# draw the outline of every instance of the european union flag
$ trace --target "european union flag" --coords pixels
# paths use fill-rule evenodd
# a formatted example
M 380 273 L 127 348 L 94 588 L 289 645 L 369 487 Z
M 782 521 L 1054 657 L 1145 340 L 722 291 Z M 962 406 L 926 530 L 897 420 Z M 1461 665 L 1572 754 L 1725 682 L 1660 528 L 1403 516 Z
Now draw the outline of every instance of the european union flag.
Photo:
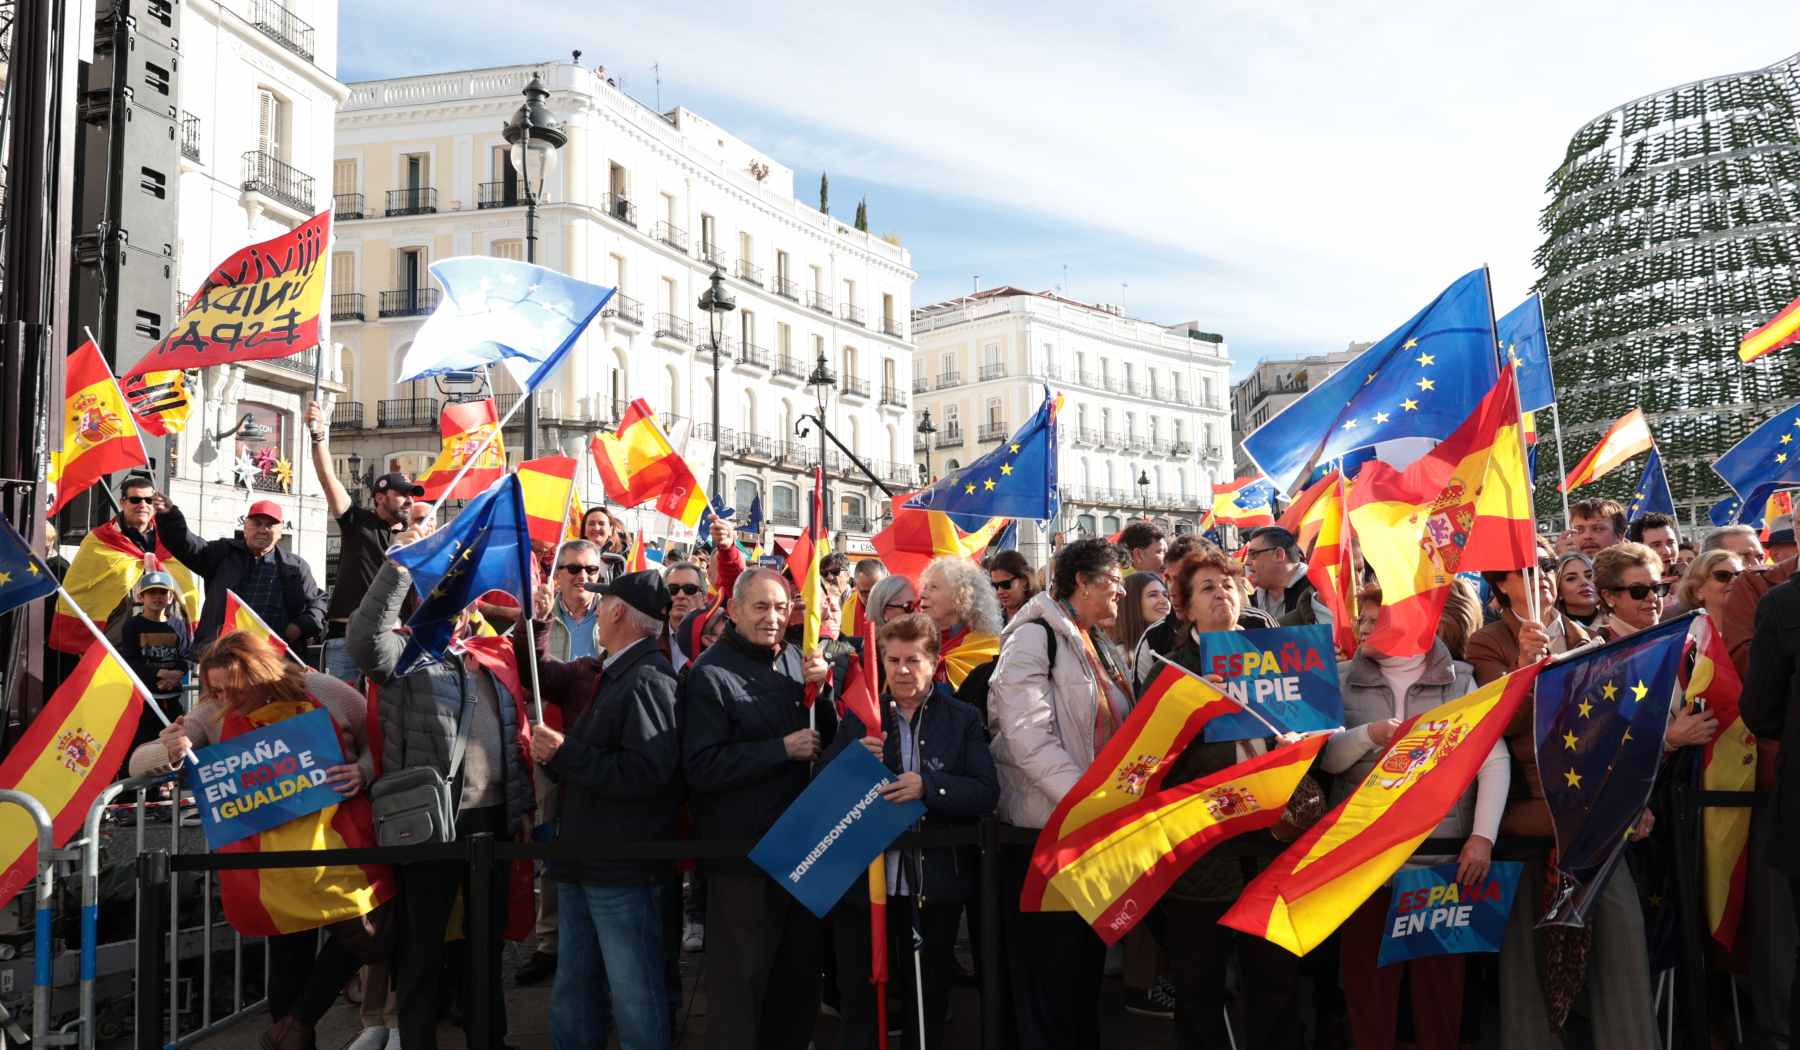
M 1767 497 L 1757 500 L 1751 498 L 1754 490 L 1763 485 L 1779 487 L 1800 482 L 1800 404 L 1780 411 L 1737 443 L 1713 464 L 1713 469 L 1735 493 L 1746 498 L 1746 504 L 1754 504 L 1758 514 Z
M 1534 294 L 1497 321 L 1497 332 L 1501 351 L 1509 362 L 1517 367 L 1522 412 L 1538 411 L 1556 402 L 1556 396 L 1540 297 Z
M 55 577 L 9 520 L 0 516 L 0 615 L 33 601 L 56 594 L 58 584 Z
M 533 390 L 557 365 L 617 289 L 598 286 L 534 264 L 488 257 L 455 257 L 432 264 L 429 271 L 443 288 L 443 300 L 421 327 L 401 363 L 399 382 L 451 372 L 468 371 L 495 364 L 505 367 L 525 391 Z
M 751 502 L 748 513 L 748 520 L 745 527 L 747 532 L 753 536 L 760 536 L 763 528 L 763 510 L 760 494 L 755 496 Z
M 995 517 L 1046 521 L 1057 515 L 1057 450 L 1055 418 L 1061 399 L 1046 392 L 1045 401 L 1029 422 L 998 448 L 914 495 L 904 507 L 942 512 L 965 529 L 979 528 Z
M 1653 448 L 1642 474 L 1627 514 L 1628 521 L 1634 521 L 1651 513 L 1676 514 L 1671 491 L 1658 449 Z
M 1586 912 L 1618 859 L 1629 831 L 1648 802 L 1662 756 L 1663 738 L 1678 685 L 1677 676 L 1691 620 L 1690 614 L 1551 665 L 1537 678 L 1534 708 L 1536 760 L 1555 828 L 1558 856 L 1558 890 L 1539 925 L 1584 925 Z
M 1283 492 L 1291 492 L 1313 466 L 1351 450 L 1399 438 L 1443 439 L 1465 421 L 1498 380 L 1496 337 L 1485 268 L 1466 274 L 1404 324 L 1246 437 L 1242 445 L 1256 466 Z
M 496 589 L 528 602 L 531 577 L 531 553 L 522 492 L 516 475 L 506 475 L 468 503 L 451 523 L 427 537 L 388 554 L 397 563 L 409 570 L 421 604 L 407 623 L 412 632 L 395 674 L 403 675 L 442 658 L 452 641 L 457 617 L 484 593 Z
M 1007 550 L 1016 550 L 1018 546 L 1018 521 L 1015 519 L 1008 522 L 994 537 L 989 543 L 986 549 L 990 552 L 995 552 Z

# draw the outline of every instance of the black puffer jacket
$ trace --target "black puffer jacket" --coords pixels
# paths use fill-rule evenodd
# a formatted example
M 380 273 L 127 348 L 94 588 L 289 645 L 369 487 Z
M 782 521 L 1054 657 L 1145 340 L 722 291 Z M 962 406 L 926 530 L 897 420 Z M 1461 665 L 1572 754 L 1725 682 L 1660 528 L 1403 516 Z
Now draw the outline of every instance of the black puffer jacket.
M 776 651 L 752 644 L 729 623 L 719 638 L 690 667 L 680 704 L 682 731 L 682 769 L 689 791 L 696 838 L 760 838 L 809 783 L 810 764 L 789 759 L 783 738 L 808 726 L 801 653 L 791 643 Z M 829 688 L 821 688 L 814 710 L 818 732 L 828 744 L 835 730 L 835 711 Z M 759 871 L 746 857 L 713 863 L 720 869 L 742 872 Z

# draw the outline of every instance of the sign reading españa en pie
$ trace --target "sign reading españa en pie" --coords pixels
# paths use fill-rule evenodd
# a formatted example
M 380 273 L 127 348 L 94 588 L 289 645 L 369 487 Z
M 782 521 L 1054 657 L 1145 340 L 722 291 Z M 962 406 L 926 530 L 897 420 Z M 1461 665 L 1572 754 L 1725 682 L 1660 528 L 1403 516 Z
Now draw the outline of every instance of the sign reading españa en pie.
M 1202 673 L 1223 678 L 1222 690 L 1254 713 L 1234 714 L 1213 719 L 1205 728 L 1204 739 L 1209 743 L 1274 736 L 1271 726 L 1280 731 L 1302 733 L 1342 727 L 1343 709 L 1330 625 L 1307 625 L 1284 628 L 1202 633 L 1198 637 L 1203 662 Z

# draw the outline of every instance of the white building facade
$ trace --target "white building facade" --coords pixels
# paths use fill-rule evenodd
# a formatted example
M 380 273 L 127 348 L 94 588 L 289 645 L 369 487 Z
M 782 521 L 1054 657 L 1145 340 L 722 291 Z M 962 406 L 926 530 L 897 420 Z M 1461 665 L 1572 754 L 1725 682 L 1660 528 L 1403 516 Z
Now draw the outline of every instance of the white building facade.
M 988 453 L 1025 423 L 1040 407 L 1046 387 L 1065 396 L 1058 418 L 1060 517 L 1045 530 L 1034 523 L 1021 527 L 1020 549 L 1037 564 L 1050 552 L 1051 532 L 1062 531 L 1066 538 L 1110 535 L 1132 519 L 1149 517 L 1172 535 L 1193 530 L 1211 499 L 1211 485 L 1232 478 L 1228 410 L 1224 400 L 1231 361 L 1223 338 L 1190 324 L 1166 326 L 1125 316 L 1115 307 L 1082 303 L 1050 293 L 1000 287 L 925 307 L 915 313 L 914 410 L 921 419 L 929 409 L 934 434 L 914 434 L 919 469 L 939 478 Z
M 348 91 L 335 77 L 338 12 L 336 0 L 296 0 L 304 6 L 290 9 L 270 0 L 184 0 L 181 10 L 181 149 L 175 281 L 180 306 L 215 266 L 246 245 L 279 236 L 330 204 L 327 182 L 317 176 L 329 172 L 337 107 Z M 295 357 L 205 369 L 189 392 L 195 407 L 185 431 L 162 443 L 146 438 L 152 457 L 169 457 L 171 499 L 182 509 L 194 534 L 211 540 L 233 535 L 252 501 L 273 498 L 283 509 L 288 525 L 282 544 L 308 561 L 323 584 L 328 539 L 334 532 L 309 456 L 301 413 L 311 392 L 318 350 Z M 324 390 L 338 390 L 336 360 L 326 352 Z M 330 325 L 321 320 L 321 343 L 331 347 Z
M 540 202 L 536 262 L 620 291 L 538 394 L 539 456 L 561 451 L 581 460 L 580 497 L 592 506 L 603 492 L 586 450 L 589 436 L 613 423 L 631 399 L 646 399 L 672 433 L 691 432 L 704 446 L 713 439 L 713 367 L 707 314 L 696 305 L 717 266 L 737 307 L 722 319 L 718 430 L 726 502 L 744 514 L 757 496 L 776 533 L 796 533 L 806 520 L 812 467 L 820 459 L 818 433 L 796 434 L 800 416 L 816 412 L 817 388 L 806 385 L 821 356 L 833 380 L 825 404 L 829 428 L 887 485 L 910 479 L 911 288 L 916 277 L 905 248 L 828 216 L 794 198 L 794 172 L 704 118 L 680 107 L 660 114 L 617 89 L 601 71 L 562 61 L 352 84 L 340 113 L 332 177 L 338 222 L 332 260 L 334 333 L 344 352 L 346 393 L 333 412 L 333 449 L 341 477 L 358 480 L 387 469 L 422 470 L 438 453 L 438 416 L 444 402 L 493 395 L 502 414 L 520 394 L 500 375 L 491 389 L 397 382 L 397 365 L 438 298 L 427 268 L 435 260 L 465 254 L 525 259 L 526 207 L 501 134 L 535 72 L 550 93 L 547 104 L 569 135 Z M 853 551 L 864 550 L 884 508 L 883 493 L 833 447 L 825 458 L 834 533 Z M 637 519 L 648 536 L 674 535 L 669 520 L 646 509 Z M 523 430 L 516 422 L 505 435 L 509 461 L 521 459 Z M 711 464 L 703 451 L 693 464 L 704 480 Z
M 1249 463 L 1241 445 L 1244 438 L 1266 423 L 1284 408 L 1340 369 L 1373 344 L 1352 342 L 1345 351 L 1287 359 L 1258 361 L 1248 376 L 1231 387 L 1232 452 L 1241 460 Z

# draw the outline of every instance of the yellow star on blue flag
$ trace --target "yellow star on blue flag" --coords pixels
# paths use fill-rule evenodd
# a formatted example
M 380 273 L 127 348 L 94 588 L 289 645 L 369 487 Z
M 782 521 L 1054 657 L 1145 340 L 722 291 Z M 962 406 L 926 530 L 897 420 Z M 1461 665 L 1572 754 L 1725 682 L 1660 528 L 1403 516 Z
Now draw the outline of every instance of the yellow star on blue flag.
M 57 581 L 8 519 L 0 518 L 0 614 L 39 599 L 56 593 Z
M 1045 400 L 1029 422 L 1002 445 L 914 495 L 904 506 L 908 508 L 941 511 L 965 529 L 979 528 L 995 517 L 1044 521 L 1057 514 L 1057 448 L 1055 418 L 1061 399 L 1046 390 Z

